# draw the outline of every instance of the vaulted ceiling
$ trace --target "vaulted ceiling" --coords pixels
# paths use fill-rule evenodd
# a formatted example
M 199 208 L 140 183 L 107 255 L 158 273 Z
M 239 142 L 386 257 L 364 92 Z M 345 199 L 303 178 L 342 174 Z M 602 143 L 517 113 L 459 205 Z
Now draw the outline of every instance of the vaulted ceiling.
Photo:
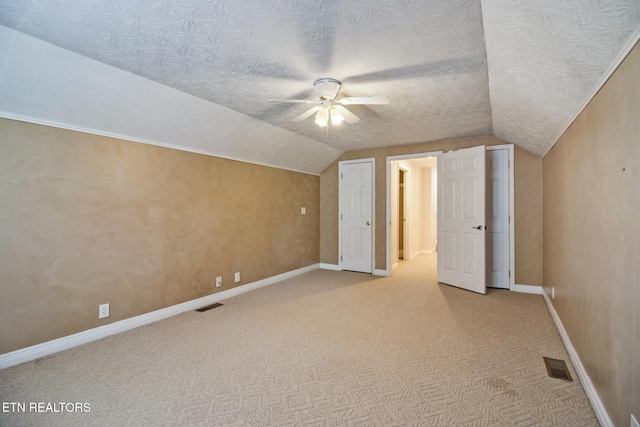
M 233 130 L 236 139 L 252 139 L 242 153 L 228 156 L 269 164 L 275 150 L 279 156 L 292 156 L 291 168 L 318 173 L 343 151 L 491 134 L 543 156 L 607 76 L 621 52 L 637 36 L 640 23 L 640 1 L 636 0 L 375 0 L 135 0 L 0 0 L 0 25 L 62 49 L 192 96 L 194 100 L 184 115 L 201 119 L 180 121 L 171 126 L 189 126 L 192 138 L 170 141 L 171 146 L 224 155 L 224 140 L 200 141 L 211 129 L 192 129 L 219 120 L 219 128 L 228 127 L 229 118 L 207 116 L 212 104 L 232 110 L 244 125 Z M 271 98 L 314 99 L 313 81 L 324 76 L 342 80 L 342 96 L 388 95 L 391 104 L 347 107 L 362 120 L 354 124 L 320 128 L 310 119 L 297 123 L 290 121 L 310 107 L 306 104 L 268 103 Z M 141 139 L 126 112 L 111 111 L 104 132 Z M 132 95 L 126 102 L 136 104 L 141 113 L 156 114 L 152 104 Z M 286 143 L 302 145 L 299 149 L 284 151 L 273 131 L 296 137 Z M 277 141 L 262 144 L 260 134 Z M 0 99 L 0 109 L 19 108 L 4 103 Z M 269 133 L 257 131 L 263 124 Z M 298 162 L 293 157 L 313 158 Z

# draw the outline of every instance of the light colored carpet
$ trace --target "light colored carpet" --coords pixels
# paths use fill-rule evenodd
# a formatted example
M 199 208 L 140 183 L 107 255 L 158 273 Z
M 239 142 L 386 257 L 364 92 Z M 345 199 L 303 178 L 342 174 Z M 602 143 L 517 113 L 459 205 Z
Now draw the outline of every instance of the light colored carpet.
M 89 402 L 89 413 L 0 413 L 0 424 L 15 426 L 131 425 L 274 426 L 595 426 L 599 425 L 541 296 L 493 290 L 484 296 L 435 283 L 435 256 L 422 256 L 401 265 L 390 279 L 362 274 L 319 270 L 224 301 L 224 306 L 202 313 L 190 312 L 51 356 L 0 371 L 0 399 L 4 402 Z M 549 378 L 543 362 L 543 356 L 567 360 L 574 382 Z

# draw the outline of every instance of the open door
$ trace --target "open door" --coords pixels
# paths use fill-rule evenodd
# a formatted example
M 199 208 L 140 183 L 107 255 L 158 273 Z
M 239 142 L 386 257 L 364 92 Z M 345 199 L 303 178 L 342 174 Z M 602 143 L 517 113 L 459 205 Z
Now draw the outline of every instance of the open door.
M 482 294 L 486 294 L 485 257 L 485 146 L 480 146 L 446 153 L 438 157 L 438 281 Z

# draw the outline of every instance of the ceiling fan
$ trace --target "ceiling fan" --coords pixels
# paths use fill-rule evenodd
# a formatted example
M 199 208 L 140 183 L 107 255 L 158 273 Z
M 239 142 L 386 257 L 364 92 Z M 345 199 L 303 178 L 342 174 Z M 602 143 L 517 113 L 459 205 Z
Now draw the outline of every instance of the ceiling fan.
M 319 104 L 293 119 L 293 123 L 302 121 L 316 113 L 315 119 L 315 123 L 321 126 L 327 126 L 330 120 L 332 125 L 336 125 L 344 121 L 350 124 L 356 123 L 360 119 L 344 107 L 344 105 L 385 105 L 389 103 L 389 98 L 384 96 L 345 97 L 337 100 L 336 98 L 341 87 L 341 82 L 332 78 L 321 78 L 314 82 L 315 91 L 319 98 L 318 100 L 284 99 L 270 99 L 269 102 L 278 102 Z

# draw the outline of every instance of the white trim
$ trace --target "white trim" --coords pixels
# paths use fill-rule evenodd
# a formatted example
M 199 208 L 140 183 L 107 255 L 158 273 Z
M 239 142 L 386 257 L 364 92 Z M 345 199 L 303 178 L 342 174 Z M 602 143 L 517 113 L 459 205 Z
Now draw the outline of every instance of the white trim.
M 371 174 L 371 213 L 372 217 L 371 224 L 371 270 L 372 274 L 375 274 L 375 248 L 376 244 L 375 235 L 376 221 L 375 210 L 376 176 L 376 165 L 375 158 L 364 158 L 362 159 L 358 159 L 339 161 L 338 181 L 339 187 L 339 210 L 338 214 L 339 236 L 339 251 L 338 255 L 339 259 L 339 266 L 342 271 L 342 263 L 341 259 L 342 255 L 342 222 L 340 218 L 342 210 L 342 198 L 341 194 L 342 186 L 342 181 L 340 176 L 342 172 L 342 166 L 347 164 L 366 163 L 371 163 L 372 167 Z
M 556 327 L 568 352 L 572 363 L 581 381 L 588 398 L 600 423 L 604 427 L 615 427 L 604 406 L 600 398 L 575 349 L 572 344 L 566 331 L 546 292 L 542 291 L 542 295 L 547 307 L 552 317 Z
M 0 355 L 0 369 L 2 369 L 42 357 L 103 338 L 177 315 L 187 311 L 191 311 L 247 292 L 291 278 L 320 268 L 320 264 L 315 264 L 267 278 L 248 284 L 189 301 L 137 316 L 53 340 Z
M 544 293 L 542 286 L 527 285 L 521 284 L 515 284 L 513 288 L 514 289 L 509 289 L 516 292 L 533 294 L 540 295 Z
M 514 172 L 515 168 L 514 151 L 514 144 L 500 144 L 502 145 L 486 146 L 486 150 L 490 150 L 507 149 L 508 153 L 508 167 L 509 209 L 509 215 L 510 219 L 509 224 L 509 237 L 510 241 L 509 246 L 509 269 L 510 273 L 509 278 L 509 289 L 512 291 L 516 291 L 515 276 L 515 181 Z
M 374 269 L 373 271 L 373 275 L 377 276 L 388 277 L 391 275 L 386 271 L 388 270 L 378 269 Z
M 543 155 L 544 158 L 566 131 L 604 85 L 611 76 L 616 70 L 636 44 L 640 38 L 640 27 L 639 25 L 627 40 L 610 65 L 587 95 L 574 114 L 567 121 L 558 134 L 553 140 L 552 138 L 553 143 Z
M 321 174 L 265 163 L 237 158 L 232 156 L 227 156 L 213 153 L 203 150 L 170 144 L 160 142 L 131 136 L 84 127 L 77 126 L 31 117 L 22 116 L 9 112 L 0 110 L 0 117 L 17 121 L 35 124 L 77 132 L 118 139 L 120 140 L 134 142 L 198 154 L 256 165 L 316 176 L 320 176 Z
M 320 263 L 320 269 L 335 271 L 342 271 L 339 265 L 334 264 Z
M 391 276 L 392 269 L 397 267 L 397 263 L 392 265 L 391 262 L 391 188 L 391 174 L 392 170 L 390 162 L 395 161 L 427 157 L 436 157 L 444 153 L 441 151 L 434 151 L 432 152 L 426 152 L 389 156 L 386 157 L 386 242 L 385 246 L 386 254 L 386 276 Z

